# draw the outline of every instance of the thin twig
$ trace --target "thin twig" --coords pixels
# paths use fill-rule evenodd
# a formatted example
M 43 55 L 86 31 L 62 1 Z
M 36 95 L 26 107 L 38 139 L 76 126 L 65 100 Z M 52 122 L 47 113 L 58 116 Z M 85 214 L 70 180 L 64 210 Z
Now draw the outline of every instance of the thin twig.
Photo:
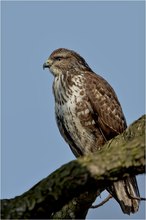
M 93 208 L 97 208 L 103 205 L 107 202 L 112 198 L 112 195 L 110 193 L 102 202 L 97 205 L 93 206 L 90 207 Z
M 136 197 L 129 194 L 128 196 L 132 199 L 134 199 L 142 201 L 146 201 L 146 198 L 142 197 Z

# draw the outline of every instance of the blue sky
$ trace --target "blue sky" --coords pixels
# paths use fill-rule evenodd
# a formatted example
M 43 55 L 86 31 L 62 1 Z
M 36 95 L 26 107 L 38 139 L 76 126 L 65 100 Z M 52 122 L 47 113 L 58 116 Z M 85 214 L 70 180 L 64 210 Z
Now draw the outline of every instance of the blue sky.
M 113 1 L 73 2 L 39 1 L 33 2 L 3 1 L 2 6 L 2 77 L 2 171 L 2 198 L 11 198 L 21 194 L 26 191 L 43 178 L 47 176 L 56 169 L 75 158 L 67 145 L 59 133 L 55 120 L 54 111 L 54 100 L 52 92 L 52 88 L 53 76 L 47 71 L 43 71 L 42 66 L 44 62 L 53 50 L 62 47 L 73 49 L 82 55 L 93 70 L 101 75 L 113 86 L 120 100 L 128 125 L 144 114 L 144 1 L 119 2 Z M 144 203 L 142 202 L 138 213 L 134 215 L 129 216 L 122 214 L 120 207 L 114 200 L 110 200 L 107 204 L 102 207 L 95 210 L 90 210 L 88 214 L 88 218 L 137 219 L 144 219 Z M 139 188 L 142 196 L 144 196 L 144 176 L 140 175 L 138 179 Z M 107 195 L 104 192 L 102 199 Z M 99 198 L 96 204 L 102 200 Z

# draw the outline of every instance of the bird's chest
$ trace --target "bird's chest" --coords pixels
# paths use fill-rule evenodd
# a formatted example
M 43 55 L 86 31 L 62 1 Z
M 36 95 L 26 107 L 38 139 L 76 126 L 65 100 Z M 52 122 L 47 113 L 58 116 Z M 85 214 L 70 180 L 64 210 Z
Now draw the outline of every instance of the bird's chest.
M 84 80 L 82 76 L 75 76 L 71 78 L 67 78 L 62 75 L 56 79 L 55 79 L 53 87 L 55 99 L 55 110 L 56 114 L 64 120 L 76 118 L 77 110 L 79 105 L 84 102 L 85 93 L 84 84 Z
M 55 110 L 58 127 L 62 135 L 65 139 L 72 149 L 74 149 L 74 143 L 78 149 L 79 150 L 73 150 L 74 154 L 79 156 L 92 151 L 92 146 L 95 146 L 95 138 L 96 140 L 95 134 L 92 134 L 91 129 L 94 125 L 95 123 L 92 117 L 92 109 L 86 93 L 86 84 L 82 76 L 78 77 L 74 77 L 71 82 L 68 79 L 67 84 L 65 78 L 55 79 L 53 87 L 55 99 Z M 83 153 L 78 153 L 81 152 Z

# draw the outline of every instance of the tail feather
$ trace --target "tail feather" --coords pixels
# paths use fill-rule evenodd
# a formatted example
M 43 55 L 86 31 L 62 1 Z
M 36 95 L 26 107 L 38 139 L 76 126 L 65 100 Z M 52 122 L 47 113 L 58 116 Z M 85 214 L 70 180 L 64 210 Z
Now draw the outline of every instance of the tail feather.
M 123 180 L 116 182 L 115 182 L 107 189 L 110 193 L 117 201 L 120 205 L 123 212 L 126 214 L 134 213 L 138 211 L 139 207 L 140 200 L 136 199 L 132 199 L 135 197 L 140 197 L 140 196 L 137 184 L 136 177 L 129 177 L 124 180 Z

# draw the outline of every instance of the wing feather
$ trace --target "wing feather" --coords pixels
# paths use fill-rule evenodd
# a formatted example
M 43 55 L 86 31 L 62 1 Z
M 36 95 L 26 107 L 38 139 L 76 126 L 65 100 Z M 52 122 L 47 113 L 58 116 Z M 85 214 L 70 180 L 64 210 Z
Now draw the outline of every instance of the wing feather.
M 101 77 L 101 76 L 91 73 L 88 72 L 87 76 L 86 87 L 87 94 L 89 98 L 91 105 L 93 109 L 94 119 L 98 125 L 101 129 L 107 140 L 123 132 L 127 126 L 126 122 L 121 106 L 117 97 L 114 90 L 113 89 L 106 80 Z

